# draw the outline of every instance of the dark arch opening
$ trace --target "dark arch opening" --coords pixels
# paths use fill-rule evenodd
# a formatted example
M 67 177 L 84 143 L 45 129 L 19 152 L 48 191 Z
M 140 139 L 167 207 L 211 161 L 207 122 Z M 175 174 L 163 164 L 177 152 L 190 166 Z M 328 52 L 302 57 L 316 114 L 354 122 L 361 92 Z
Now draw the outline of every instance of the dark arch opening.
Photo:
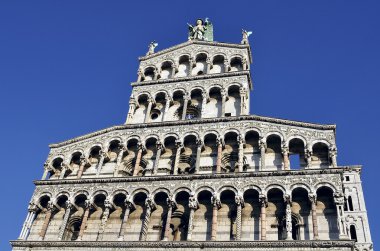
M 352 197 L 350 196 L 348 196 L 348 207 L 349 211 L 353 211 L 353 204 Z
M 356 229 L 354 225 L 351 225 L 350 228 L 350 232 L 351 240 L 355 240 L 353 241 L 357 242 L 357 236 Z

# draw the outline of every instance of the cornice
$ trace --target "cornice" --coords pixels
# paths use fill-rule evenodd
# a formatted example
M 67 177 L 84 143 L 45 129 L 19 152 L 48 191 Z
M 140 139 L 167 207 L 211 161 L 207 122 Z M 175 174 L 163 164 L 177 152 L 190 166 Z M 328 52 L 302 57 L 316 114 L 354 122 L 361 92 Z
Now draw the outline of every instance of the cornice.
M 216 248 L 284 248 L 300 247 L 305 248 L 324 248 L 341 247 L 354 248 L 354 241 L 348 240 L 331 240 L 293 241 L 295 240 L 289 241 L 190 241 L 171 242 L 155 241 L 125 241 L 127 242 L 119 241 L 25 241 L 15 240 L 10 242 L 13 247 L 31 247 L 29 248 L 38 247 L 63 247 L 86 248 L 91 248 L 95 247 L 102 248 L 154 248 Z
M 253 90 L 253 87 L 249 69 L 244 71 L 229 72 L 223 73 L 208 74 L 193 76 L 187 77 L 183 77 L 164 79 L 146 81 L 138 82 L 132 82 L 131 85 L 132 87 L 141 86 L 153 85 L 171 83 L 185 82 L 197 80 L 208 79 L 221 78 L 226 77 L 241 76 L 246 75 L 248 78 L 248 82 L 251 90 Z
M 254 177 L 281 176 L 309 175 L 328 174 L 341 174 L 349 170 L 353 170 L 360 171 L 361 166 L 343 166 L 343 167 L 323 169 L 314 169 L 294 170 L 272 171 L 250 172 L 235 173 L 213 174 L 203 174 L 181 175 L 172 175 L 150 176 L 146 176 L 136 177 L 132 176 L 128 177 L 109 177 L 99 178 L 77 179 L 69 179 L 47 180 L 35 180 L 34 183 L 36 185 L 50 185 L 73 184 L 85 184 L 92 183 L 90 184 L 109 183 L 132 182 L 161 181 L 165 181 L 192 180 L 215 179 L 229 179 Z
M 233 117 L 213 118 L 201 119 L 178 121 L 157 122 L 153 123 L 129 124 L 114 126 L 91 133 L 68 140 L 58 143 L 50 144 L 49 147 L 54 148 L 60 147 L 103 134 L 114 131 L 127 129 L 148 128 L 154 127 L 175 126 L 188 125 L 207 124 L 224 123 L 236 121 L 252 121 L 265 122 L 285 125 L 302 127 L 311 129 L 324 130 L 335 130 L 337 125 L 327 125 L 310 123 L 269 117 L 254 115 L 243 115 L 241 116 Z
M 214 46 L 243 49 L 248 49 L 249 53 L 248 52 L 250 61 L 252 64 L 252 56 L 251 49 L 249 44 L 242 44 L 228 43 L 213 41 L 192 40 L 190 40 L 185 42 L 156 52 L 150 55 L 143 56 L 138 58 L 140 62 L 141 61 L 147 60 L 155 57 L 187 46 L 194 44 L 213 46 Z

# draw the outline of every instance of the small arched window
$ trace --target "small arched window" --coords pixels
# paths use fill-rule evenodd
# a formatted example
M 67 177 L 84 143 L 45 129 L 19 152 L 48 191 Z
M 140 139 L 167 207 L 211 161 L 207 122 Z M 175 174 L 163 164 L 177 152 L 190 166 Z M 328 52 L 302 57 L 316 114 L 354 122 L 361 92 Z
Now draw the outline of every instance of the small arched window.
M 356 229 L 354 225 L 351 225 L 350 228 L 350 232 L 351 240 L 355 240 L 353 241 L 357 242 L 357 236 Z
M 348 207 L 349 211 L 354 211 L 353 206 L 352 197 L 350 196 L 348 196 Z
M 78 239 L 81 225 L 81 219 L 78 217 L 76 217 L 70 220 L 66 229 L 65 237 L 64 239 L 68 241 L 70 240 L 73 241 Z

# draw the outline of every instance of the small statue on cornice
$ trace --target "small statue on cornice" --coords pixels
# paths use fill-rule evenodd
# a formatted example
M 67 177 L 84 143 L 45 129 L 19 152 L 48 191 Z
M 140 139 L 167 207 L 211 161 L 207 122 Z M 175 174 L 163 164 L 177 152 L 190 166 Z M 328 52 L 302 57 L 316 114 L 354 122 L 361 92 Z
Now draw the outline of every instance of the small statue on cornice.
M 159 44 L 154 41 L 153 41 L 149 44 L 148 49 L 149 47 L 147 54 L 145 55 L 149 55 L 153 54 L 155 49 L 158 45 Z
M 192 25 L 188 23 L 189 35 L 188 39 L 191 40 L 207 40 L 205 36 L 205 34 L 208 28 L 208 26 L 210 23 L 208 18 L 206 18 L 204 22 L 202 19 L 197 19 L 196 21 L 196 25 Z
M 249 44 L 249 42 L 248 38 L 252 33 L 252 31 L 249 31 L 242 29 L 242 39 L 241 44 Z

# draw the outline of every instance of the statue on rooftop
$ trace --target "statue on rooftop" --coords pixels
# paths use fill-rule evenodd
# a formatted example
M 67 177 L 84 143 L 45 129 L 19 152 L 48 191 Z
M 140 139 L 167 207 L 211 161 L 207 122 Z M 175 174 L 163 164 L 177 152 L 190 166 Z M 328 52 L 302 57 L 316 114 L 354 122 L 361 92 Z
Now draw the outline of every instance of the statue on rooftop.
M 204 22 L 202 19 L 197 19 L 196 21 L 196 25 L 192 25 L 188 23 L 189 35 L 188 39 L 191 40 L 195 40 L 193 39 L 200 40 L 207 40 L 205 34 L 208 29 L 208 27 L 211 23 L 209 21 L 207 17 Z
M 249 43 L 248 38 L 252 33 L 252 31 L 249 31 L 242 29 L 242 39 L 241 44 L 247 44 Z
M 145 55 L 150 55 L 154 53 L 154 50 L 158 45 L 159 44 L 154 41 L 153 41 L 149 44 L 148 49 L 149 47 L 147 54 Z

